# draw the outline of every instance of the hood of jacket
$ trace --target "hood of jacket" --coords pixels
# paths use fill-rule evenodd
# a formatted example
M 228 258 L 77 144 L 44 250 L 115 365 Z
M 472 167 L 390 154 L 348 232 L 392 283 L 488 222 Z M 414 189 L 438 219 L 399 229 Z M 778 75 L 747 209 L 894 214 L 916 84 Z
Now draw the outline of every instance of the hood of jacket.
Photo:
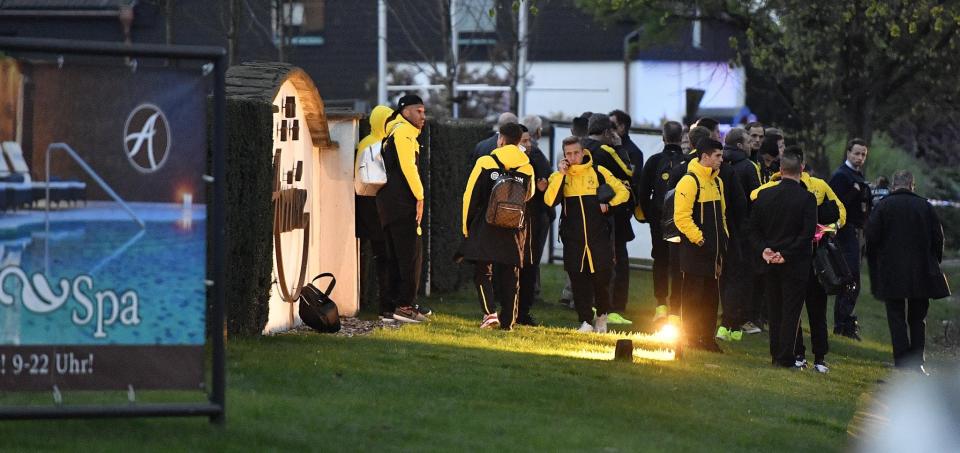
M 706 181 L 711 180 L 717 177 L 720 171 L 704 166 L 699 163 L 699 159 L 695 157 L 689 163 L 687 168 L 688 172 L 693 173 L 696 177 L 702 181 Z
M 674 154 L 679 156 L 683 156 L 683 151 L 681 146 L 676 144 L 665 144 L 663 150 L 664 154 Z
M 391 115 L 393 111 L 390 107 L 379 105 L 372 110 L 369 120 L 371 128 L 370 134 L 363 138 L 358 145 L 357 148 L 362 150 L 374 143 L 382 141 L 386 137 L 385 124 L 387 118 Z
M 506 168 L 514 169 L 530 163 L 529 156 L 516 145 L 505 145 L 494 150 L 491 154 L 497 157 L 497 158 Z
M 593 162 L 592 155 L 587 149 L 583 149 L 584 155 L 582 161 L 582 163 L 574 165 L 569 166 L 567 170 L 567 174 L 571 176 L 576 176 L 581 175 L 587 173 L 592 170 L 593 166 Z

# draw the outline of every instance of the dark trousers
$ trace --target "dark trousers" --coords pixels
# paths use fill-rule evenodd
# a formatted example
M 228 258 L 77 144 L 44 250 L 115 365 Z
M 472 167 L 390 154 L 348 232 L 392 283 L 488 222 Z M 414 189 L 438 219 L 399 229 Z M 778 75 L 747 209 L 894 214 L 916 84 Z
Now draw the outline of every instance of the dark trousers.
M 498 263 L 476 263 L 475 267 L 474 280 L 484 315 L 498 312 L 501 328 L 507 329 L 511 328 L 516 320 L 518 304 L 519 267 L 511 266 Z
M 749 302 L 753 295 L 753 273 L 746 258 L 745 249 L 737 242 L 732 242 L 726 252 L 723 270 L 720 280 L 722 313 L 722 325 L 732 330 L 739 330 L 742 324 L 751 319 L 746 315 Z
M 418 294 L 422 271 L 422 240 L 416 231 L 417 227 L 416 220 L 412 218 L 408 221 L 397 221 L 384 227 L 387 276 L 389 282 L 387 295 L 394 307 L 405 307 L 414 305 Z
M 669 243 L 662 239 L 662 231 L 651 224 L 650 228 L 652 247 L 651 256 L 653 259 L 652 273 L 654 290 L 654 296 L 657 301 L 657 305 L 668 305 L 672 302 L 679 303 L 679 290 L 671 295 L 670 288 L 670 256 Z M 679 282 L 675 281 L 674 285 L 679 289 Z
M 810 328 L 811 343 L 815 363 L 822 362 L 829 351 L 827 324 L 826 316 L 827 304 L 827 295 L 811 268 L 807 283 L 805 304 Z M 795 356 L 804 356 L 806 351 L 803 339 L 802 330 L 798 324 L 795 349 Z
M 769 321 L 770 352 L 775 364 L 782 366 L 793 366 L 795 359 L 795 346 L 806 289 L 811 263 L 810 259 L 803 260 L 787 259 L 786 263 L 766 265 L 765 293 L 767 301 Z
M 842 331 L 851 332 L 856 329 L 857 317 L 854 312 L 861 286 L 860 275 L 861 256 L 860 239 L 862 235 L 862 230 L 849 226 L 840 229 L 835 240 L 853 276 L 856 287 L 852 290 L 845 290 L 836 297 L 834 308 L 834 328 Z
M 392 313 L 395 309 L 393 302 L 389 296 L 388 290 L 390 283 L 388 270 L 389 260 L 387 255 L 386 244 L 384 240 L 370 240 L 377 279 L 379 311 L 381 314 L 386 313 Z
M 612 272 L 608 270 L 593 272 L 592 275 L 589 271 L 581 272 L 568 272 L 571 284 L 571 288 L 579 322 L 593 322 L 592 308 L 596 308 L 598 316 L 606 314 L 610 311 L 611 298 L 610 291 L 610 283 L 612 276 Z
M 626 241 L 615 241 L 614 246 L 615 254 L 614 271 L 612 281 L 612 292 L 611 311 L 619 313 L 625 313 L 629 295 L 630 271 L 630 265 Z
M 929 306 L 929 299 L 909 298 L 911 299 L 890 299 L 885 301 L 888 323 L 891 335 L 895 366 L 900 367 L 922 366 L 924 362 L 925 334 L 925 320 Z
M 684 274 L 680 269 L 679 258 L 679 244 L 668 243 L 669 261 L 668 270 L 671 283 L 670 313 L 676 315 L 681 315 Z
M 746 310 L 745 316 L 759 327 L 762 327 L 767 318 L 768 309 L 766 304 L 765 291 L 765 275 L 752 273 L 753 289 L 749 306 Z
M 712 276 L 697 276 L 684 273 L 683 278 L 681 301 L 679 308 L 688 337 L 691 342 L 711 342 L 717 325 L 717 313 L 719 305 L 719 281 Z
M 548 217 L 544 216 L 540 219 L 534 220 L 531 231 L 531 237 L 527 244 L 532 249 L 530 256 L 526 250 L 523 255 L 532 257 L 533 263 L 525 263 L 520 270 L 520 280 L 518 319 L 529 319 L 531 309 L 539 293 L 540 273 L 540 261 L 542 257 L 551 224 Z

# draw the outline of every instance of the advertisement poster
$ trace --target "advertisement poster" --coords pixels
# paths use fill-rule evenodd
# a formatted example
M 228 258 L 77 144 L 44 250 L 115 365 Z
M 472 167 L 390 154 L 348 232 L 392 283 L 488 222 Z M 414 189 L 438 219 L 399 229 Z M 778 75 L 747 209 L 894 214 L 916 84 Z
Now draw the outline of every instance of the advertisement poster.
M 206 293 L 207 97 L 211 82 L 201 69 L 126 64 L 37 62 L 0 58 L 0 137 L 3 153 L 0 162 L 0 390 L 98 389 L 202 389 L 204 385 Z

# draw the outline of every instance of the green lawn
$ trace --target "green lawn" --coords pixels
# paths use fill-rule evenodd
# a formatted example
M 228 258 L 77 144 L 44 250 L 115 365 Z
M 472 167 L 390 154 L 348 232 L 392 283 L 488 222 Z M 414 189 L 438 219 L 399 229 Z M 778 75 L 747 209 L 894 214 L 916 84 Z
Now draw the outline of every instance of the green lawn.
M 147 451 L 196 450 L 231 451 L 455 451 L 495 450 L 550 451 L 840 451 L 848 445 L 847 427 L 863 394 L 873 391 L 891 373 L 887 326 L 882 306 L 864 292 L 859 309 L 865 341 L 860 343 L 830 335 L 830 374 L 786 371 L 769 366 L 766 334 L 745 337 L 743 342 L 725 345 L 725 355 L 688 351 L 681 361 L 660 361 L 638 358 L 632 364 L 597 359 L 597 355 L 612 357 L 613 336 L 575 334 L 575 313 L 552 302 L 560 286 L 561 271 L 552 265 L 543 272 L 547 305 L 536 307 L 536 315 L 549 326 L 504 332 L 478 330 L 479 309 L 471 290 L 428 300 L 438 314 L 430 324 L 378 331 L 372 335 L 352 338 L 309 334 L 231 340 L 228 344 L 228 424 L 222 429 L 208 425 L 206 419 L 159 419 L 0 422 L 0 450 Z M 941 319 L 957 319 L 959 311 L 954 303 L 934 302 L 929 318 L 930 370 L 945 371 L 956 352 L 932 340 L 942 334 Z M 629 316 L 642 331 L 653 310 L 649 272 L 635 272 Z M 0 405 L 24 401 L 20 396 L 0 393 Z M 65 394 L 66 403 L 89 400 L 92 396 Z M 142 395 L 148 401 L 170 398 L 168 393 Z M 110 401 L 122 402 L 125 395 L 115 394 Z

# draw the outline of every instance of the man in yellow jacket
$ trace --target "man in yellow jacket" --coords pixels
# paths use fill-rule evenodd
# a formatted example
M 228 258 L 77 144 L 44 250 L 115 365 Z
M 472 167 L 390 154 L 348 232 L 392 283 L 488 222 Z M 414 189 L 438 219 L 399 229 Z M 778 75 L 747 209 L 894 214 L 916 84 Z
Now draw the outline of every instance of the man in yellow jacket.
M 678 260 L 683 280 L 681 292 L 681 311 L 688 343 L 692 347 L 713 352 L 723 352 L 714 340 L 719 302 L 718 280 L 723 270 L 723 258 L 729 237 L 725 215 L 726 207 L 723 194 L 723 182 L 719 177 L 719 169 L 723 159 L 722 144 L 710 138 L 703 138 L 696 145 L 696 157 L 688 163 L 687 172 L 677 184 L 674 199 L 674 221 L 681 234 L 681 242 L 678 246 Z
M 380 153 L 382 142 L 386 135 L 385 128 L 387 118 L 392 114 L 393 110 L 386 106 L 379 105 L 373 108 L 369 118 L 370 133 L 358 143 L 355 161 L 355 185 L 357 193 L 355 197 L 355 215 L 356 237 L 362 241 L 370 241 L 377 274 L 379 292 L 378 297 L 380 319 L 385 322 L 394 322 L 393 313 L 396 307 L 392 306 L 393 302 L 388 295 L 387 289 L 389 282 L 387 275 L 387 256 L 383 230 L 377 210 L 376 196 L 360 195 L 364 191 L 360 179 L 360 165 L 366 153 Z
M 810 329 L 811 343 L 814 356 L 814 370 L 825 374 L 829 369 L 825 361 L 825 356 L 829 350 L 826 313 L 827 307 L 827 294 L 814 273 L 811 265 L 806 288 L 805 301 Z M 800 175 L 800 181 L 807 190 L 814 195 L 816 201 L 818 224 L 823 225 L 830 225 L 836 231 L 846 223 L 846 209 L 827 182 L 819 178 L 814 177 L 804 171 Z M 796 365 L 803 368 L 806 364 L 805 353 L 806 349 L 803 342 L 802 329 L 798 328 L 795 345 Z M 761 191 L 777 186 L 782 179 L 778 172 L 771 175 L 770 181 L 762 185 L 750 194 L 751 201 L 755 201 L 759 195 Z M 798 148 L 792 151 L 803 160 L 803 152 Z
M 403 322 L 422 322 L 427 318 L 417 310 L 416 303 L 422 269 L 422 245 L 420 225 L 423 213 L 424 189 L 419 176 L 418 167 L 420 146 L 417 139 L 426 121 L 424 103 L 417 95 L 406 95 L 399 100 L 397 107 L 388 119 L 385 128 L 387 135 L 382 148 L 382 154 L 387 175 L 387 183 L 377 192 L 376 201 L 381 224 L 384 230 L 389 281 L 388 296 L 395 307 L 393 319 Z
M 544 197 L 544 202 L 549 206 L 562 205 L 559 233 L 563 246 L 564 267 L 570 279 L 575 307 L 581 324 L 579 331 L 605 333 L 607 329 L 607 317 L 611 304 L 610 284 L 614 263 L 613 227 L 610 207 L 626 202 L 630 195 L 625 186 L 604 167 L 595 166 L 590 153 L 584 150 L 578 137 L 571 136 L 563 139 L 564 158 L 558 164 L 558 171 L 551 175 Z M 596 308 L 596 320 L 591 308 Z
M 510 123 L 500 126 L 496 149 L 491 153 L 478 158 L 468 179 L 463 196 L 463 206 L 462 227 L 464 239 L 459 252 L 464 259 L 475 264 L 474 278 L 483 316 L 480 328 L 499 328 L 510 331 L 517 319 L 518 307 L 519 270 L 522 265 L 528 219 L 522 219 L 523 225 L 519 228 L 505 228 L 487 222 L 487 212 L 494 187 L 506 178 L 517 178 L 507 182 L 522 184 L 526 194 L 520 209 L 525 208 L 525 202 L 534 196 L 533 168 L 526 153 L 518 147 L 523 132 L 519 124 Z

